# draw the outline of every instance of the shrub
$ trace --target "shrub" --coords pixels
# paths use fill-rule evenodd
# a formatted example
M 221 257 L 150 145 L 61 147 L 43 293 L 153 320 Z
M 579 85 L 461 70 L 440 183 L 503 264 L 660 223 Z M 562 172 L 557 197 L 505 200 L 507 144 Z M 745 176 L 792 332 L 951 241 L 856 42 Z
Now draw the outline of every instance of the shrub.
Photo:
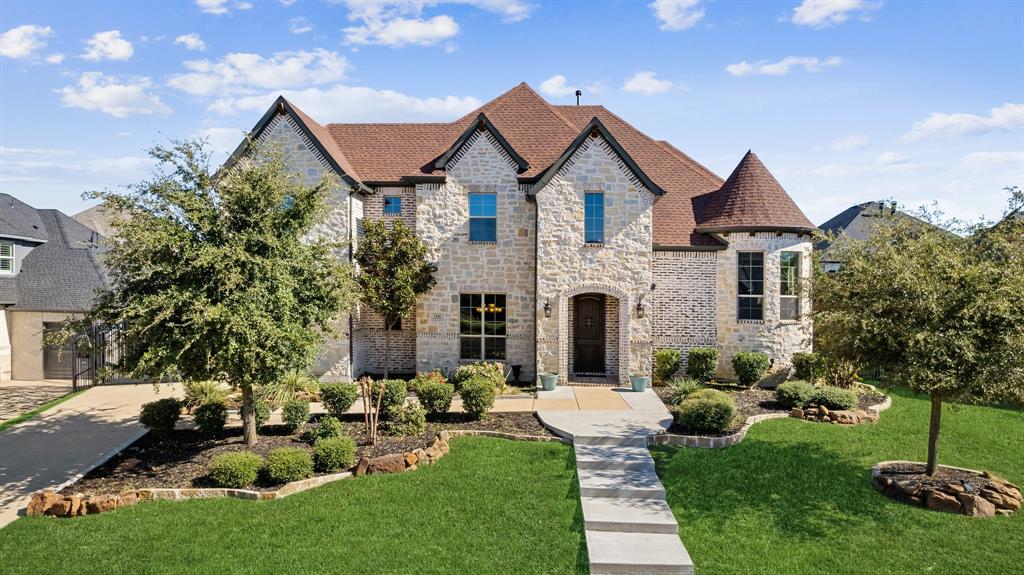
M 811 352 L 811 353 L 798 352 L 793 354 L 791 358 L 794 374 L 794 379 L 807 381 L 813 384 L 824 376 L 826 369 L 826 365 L 824 359 L 820 354 Z
M 317 440 L 313 448 L 312 457 L 315 471 L 326 473 L 350 468 L 354 465 L 356 457 L 356 445 L 354 440 L 346 436 L 324 438 Z
M 233 452 L 215 456 L 209 466 L 208 475 L 216 486 L 230 488 L 239 488 L 247 486 L 255 482 L 263 465 L 263 460 L 258 454 L 247 452 Z
M 218 381 L 192 381 L 183 383 L 184 395 L 183 403 L 185 408 L 191 412 L 203 404 L 219 402 L 226 403 L 229 397 L 230 389 L 226 384 Z
M 329 415 L 321 418 L 317 423 L 309 432 L 306 439 L 311 443 L 316 443 L 319 439 L 336 438 L 343 435 L 343 428 L 341 422 L 335 417 Z
M 227 407 L 223 401 L 213 401 L 201 405 L 195 410 L 194 419 L 196 424 L 200 431 L 207 435 L 214 436 L 219 435 L 223 430 L 227 420 L 228 412 Z
M 445 382 L 432 381 L 421 384 L 416 392 L 420 403 L 430 415 L 440 415 L 445 413 L 450 409 L 454 391 L 454 387 Z
M 300 448 L 285 447 L 272 450 L 268 453 L 263 470 L 267 481 L 272 484 L 282 484 L 307 478 L 313 474 L 313 462 L 309 452 Z
M 857 365 L 849 361 L 839 360 L 831 360 L 826 362 L 824 377 L 826 385 L 843 388 L 848 388 L 853 386 L 858 379 L 859 373 L 859 369 Z
M 481 378 L 487 381 L 500 392 L 504 390 L 505 383 L 504 370 L 503 364 L 494 362 L 479 362 L 471 364 L 465 365 L 459 367 L 454 374 L 452 380 L 455 390 L 461 393 L 461 389 L 464 383 L 475 378 Z
M 261 428 L 269 420 L 271 412 L 270 406 L 267 402 L 260 400 L 254 400 L 255 417 L 255 421 L 257 428 Z
M 699 390 L 673 409 L 673 415 L 677 424 L 689 432 L 700 434 L 709 433 L 720 433 L 728 429 L 735 415 L 735 403 L 732 398 L 723 393 L 716 390 Z M 715 392 L 721 396 L 714 394 L 700 394 L 705 391 L 710 392 Z
M 675 349 L 666 348 L 656 350 L 654 354 L 654 383 L 659 384 L 664 384 L 669 381 L 678 369 L 682 356 L 680 351 Z
M 358 386 L 351 383 L 331 383 L 320 386 L 320 398 L 328 414 L 336 418 L 340 418 L 348 411 L 358 398 Z
M 764 377 L 771 365 L 770 357 L 765 353 L 761 352 L 739 352 L 732 357 L 732 365 L 739 381 L 739 385 L 750 388 Z
M 688 398 L 693 400 L 706 399 L 721 401 L 733 401 L 730 395 L 722 391 L 709 388 L 702 388 L 691 393 Z
M 426 412 L 421 406 L 414 404 L 408 404 L 400 407 L 394 414 L 392 419 L 382 423 L 384 433 L 388 435 L 399 436 L 417 436 L 423 434 L 425 430 L 426 418 Z
M 809 403 L 816 391 L 816 388 L 808 382 L 800 380 L 795 380 L 780 384 L 776 390 L 776 401 L 786 408 L 803 407 Z
M 464 412 L 473 419 L 479 419 L 483 418 L 493 405 L 495 398 L 495 389 L 491 380 L 481 377 L 474 377 L 464 382 L 459 393 L 462 399 Z
M 689 350 L 687 354 L 687 366 L 686 371 L 688 376 L 698 381 L 706 384 L 712 380 L 717 372 L 720 355 L 718 350 L 714 348 L 710 348 L 696 347 Z
M 407 390 L 418 395 L 419 388 L 429 383 L 439 383 L 448 384 L 448 381 L 445 375 L 439 370 L 436 370 L 428 372 L 420 372 L 413 378 L 407 382 Z
M 809 405 L 818 405 L 827 407 L 828 409 L 841 410 L 846 410 L 853 409 L 858 403 L 858 399 L 856 393 L 852 390 L 831 386 L 826 386 L 821 388 L 817 388 L 809 401 Z
M 671 405 L 678 405 L 684 401 L 689 395 L 701 389 L 702 385 L 700 382 L 689 378 L 677 378 L 672 380 L 668 384 L 668 389 L 666 395 L 666 401 Z
M 380 390 L 380 386 L 384 385 L 384 391 L 380 406 L 380 418 L 382 421 L 391 419 L 397 415 L 399 410 L 405 403 L 407 391 L 405 380 L 393 379 L 389 380 L 380 380 L 373 383 L 372 392 L 375 400 L 377 394 Z
M 163 398 L 142 405 L 139 420 L 145 427 L 158 435 L 166 435 L 172 432 L 181 415 L 181 403 L 176 398 Z
M 298 400 L 307 400 L 318 395 L 319 385 L 316 380 L 303 372 L 291 371 L 284 374 L 279 380 L 260 387 L 256 391 L 257 397 L 268 402 L 272 408 L 282 406 L 289 401 Z
M 302 400 L 290 400 L 285 402 L 282 408 L 282 420 L 289 431 L 293 433 L 301 428 L 309 419 L 309 402 Z

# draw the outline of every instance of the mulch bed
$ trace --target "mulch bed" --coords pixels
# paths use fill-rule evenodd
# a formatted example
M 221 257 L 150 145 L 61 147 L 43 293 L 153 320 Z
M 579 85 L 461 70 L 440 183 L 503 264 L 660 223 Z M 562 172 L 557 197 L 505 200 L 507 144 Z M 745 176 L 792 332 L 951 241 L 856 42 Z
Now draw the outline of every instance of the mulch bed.
M 922 463 L 899 463 L 897 464 L 888 464 L 880 470 L 880 475 L 889 477 L 896 481 L 915 481 L 919 483 L 922 489 L 941 489 L 952 484 L 970 484 L 974 493 L 980 491 L 991 483 L 990 479 L 984 475 L 974 472 L 939 466 L 934 476 L 929 476 L 925 474 L 926 465 Z
M 145 488 L 185 488 L 214 487 L 206 476 L 209 463 L 216 455 L 237 451 L 250 451 L 264 456 L 274 448 L 295 447 L 312 450 L 301 438 L 304 430 L 290 435 L 281 426 L 268 426 L 261 431 L 257 446 L 245 447 L 240 428 L 227 428 L 221 437 L 212 438 L 192 429 L 179 429 L 163 441 L 148 433 L 120 453 L 60 492 L 66 495 L 81 493 L 86 495 L 112 493 Z M 361 415 L 347 415 L 342 421 L 345 434 L 353 438 L 359 447 L 357 458 L 408 452 L 418 448 L 426 448 L 441 430 L 465 429 L 495 431 L 515 434 L 552 436 L 531 413 L 491 413 L 486 420 L 471 421 L 462 414 L 448 414 L 441 420 L 427 422 L 423 435 L 401 437 L 379 436 L 377 445 L 370 445 Z M 277 489 L 279 485 L 256 484 L 252 489 L 266 491 Z

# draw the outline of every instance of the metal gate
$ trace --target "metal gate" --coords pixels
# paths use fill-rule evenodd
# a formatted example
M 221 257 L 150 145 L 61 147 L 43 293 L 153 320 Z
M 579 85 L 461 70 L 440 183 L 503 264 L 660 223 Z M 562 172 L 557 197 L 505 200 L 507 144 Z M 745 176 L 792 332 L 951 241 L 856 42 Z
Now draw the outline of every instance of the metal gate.
M 68 341 L 61 345 L 45 345 L 43 351 L 43 377 L 48 380 L 53 379 L 62 380 L 73 379 L 74 365 L 73 357 L 72 342 Z M 43 322 L 44 342 L 49 333 L 59 331 L 62 325 L 60 322 Z
M 73 369 L 71 378 L 74 391 L 101 384 L 152 383 L 161 381 L 154 378 L 142 378 L 132 377 L 121 372 L 118 367 L 124 355 L 132 349 L 133 342 L 128 341 L 121 326 L 94 325 L 74 336 L 69 343 Z

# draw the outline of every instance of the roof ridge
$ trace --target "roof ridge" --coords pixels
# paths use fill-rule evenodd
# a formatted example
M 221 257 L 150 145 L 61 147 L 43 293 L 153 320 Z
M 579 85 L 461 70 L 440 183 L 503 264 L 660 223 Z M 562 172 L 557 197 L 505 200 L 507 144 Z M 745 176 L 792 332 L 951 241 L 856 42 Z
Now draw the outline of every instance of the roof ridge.
M 333 139 L 329 137 L 326 142 L 321 141 L 320 145 L 326 147 L 331 147 L 328 151 L 332 156 L 336 155 L 335 159 L 346 174 L 358 183 L 360 179 L 351 163 L 345 154 Z M 292 109 L 302 122 L 310 123 L 314 126 L 307 126 L 310 130 L 310 132 L 314 132 L 313 127 L 326 131 L 326 128 L 311 117 L 282 95 L 281 99 Z M 312 135 L 318 140 L 324 140 L 314 133 Z

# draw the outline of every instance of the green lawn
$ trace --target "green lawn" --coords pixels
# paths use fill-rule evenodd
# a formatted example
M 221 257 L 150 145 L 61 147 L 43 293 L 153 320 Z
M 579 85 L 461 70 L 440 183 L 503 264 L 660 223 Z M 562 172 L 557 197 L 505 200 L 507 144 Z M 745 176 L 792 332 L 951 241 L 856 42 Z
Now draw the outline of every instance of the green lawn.
M 182 502 L 151 502 L 101 515 L 64 520 L 43 517 L 21 518 L 0 531 L 0 572 L 53 574 L 71 571 L 78 573 L 375 573 L 570 574 L 587 572 L 587 557 L 571 447 L 557 443 L 516 442 L 489 438 L 456 438 L 448 455 L 435 465 L 400 475 L 380 475 L 345 480 L 276 501 L 254 502 L 229 499 Z
M 870 469 L 875 462 L 898 459 L 925 460 L 929 405 L 925 399 L 899 393 L 878 424 L 848 428 L 788 419 L 757 423 L 739 446 L 717 450 L 658 448 L 654 450 L 659 473 L 667 489 L 669 502 L 680 524 L 680 534 L 700 574 L 786 573 L 1016 573 L 1024 560 L 1024 514 L 984 519 L 945 514 L 893 502 L 870 488 Z M 1024 483 L 1024 413 L 1015 410 L 975 407 L 945 408 L 939 456 L 942 464 L 989 470 L 1017 484 Z

